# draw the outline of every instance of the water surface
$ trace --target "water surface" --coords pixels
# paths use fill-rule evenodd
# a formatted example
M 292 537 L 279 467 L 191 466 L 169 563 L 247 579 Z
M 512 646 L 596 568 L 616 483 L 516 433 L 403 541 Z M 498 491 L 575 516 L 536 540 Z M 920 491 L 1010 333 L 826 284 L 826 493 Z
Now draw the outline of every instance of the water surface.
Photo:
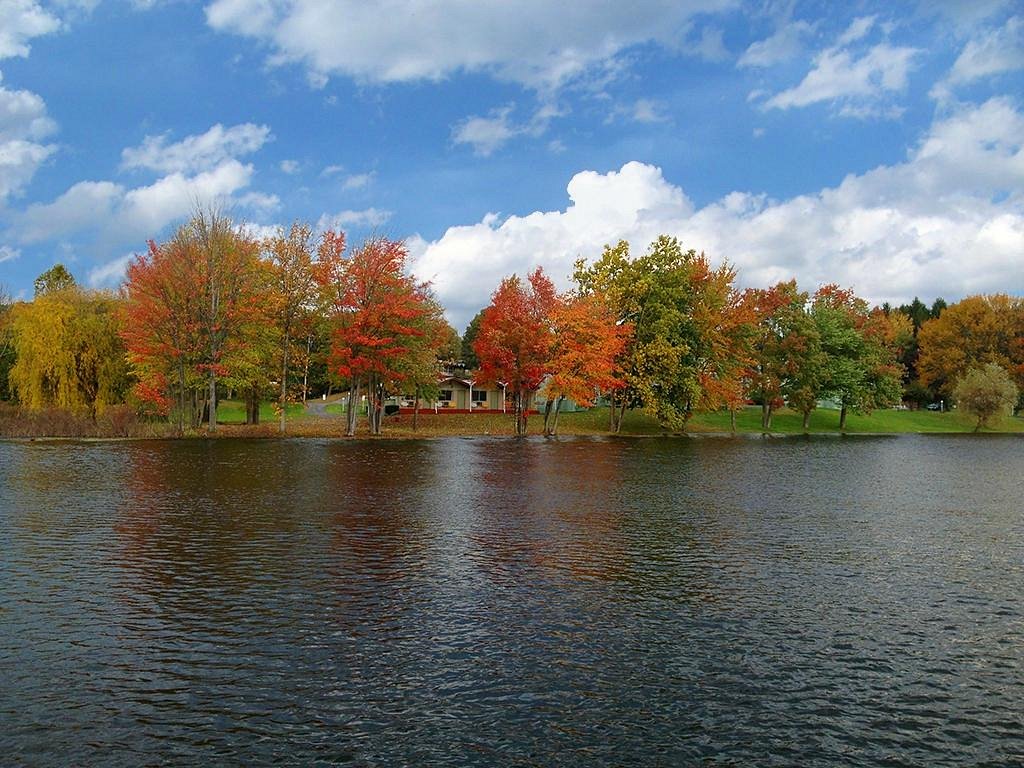
M 0 763 L 18 765 L 284 764 L 421 765 L 681 765 L 1008 765 L 1024 763 L 1024 443 L 1014 437 L 904 437 L 897 438 L 564 440 L 458 439 L 416 442 L 254 441 L 83 443 L 0 443 Z

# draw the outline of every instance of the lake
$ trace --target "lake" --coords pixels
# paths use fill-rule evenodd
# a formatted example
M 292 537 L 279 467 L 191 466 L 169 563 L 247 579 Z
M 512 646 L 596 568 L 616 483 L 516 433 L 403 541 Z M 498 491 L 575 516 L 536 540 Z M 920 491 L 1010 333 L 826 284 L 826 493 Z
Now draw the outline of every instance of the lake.
M 960 436 L 789 439 L 450 439 L 430 441 L 334 441 L 0 442 L 0 763 L 14 765 L 630 765 L 1006 765 L 1024 762 L 1024 443 L 1017 436 Z

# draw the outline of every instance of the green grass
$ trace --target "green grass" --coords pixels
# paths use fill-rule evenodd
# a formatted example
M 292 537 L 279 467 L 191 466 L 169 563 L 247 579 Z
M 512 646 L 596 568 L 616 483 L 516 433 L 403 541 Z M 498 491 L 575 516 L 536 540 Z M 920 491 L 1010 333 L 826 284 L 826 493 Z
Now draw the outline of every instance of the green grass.
M 973 431 L 975 422 L 971 417 L 955 412 L 938 413 L 924 410 L 914 411 L 890 410 L 874 410 L 871 414 L 848 413 L 846 433 L 960 433 Z M 689 426 L 690 431 L 730 431 L 730 413 L 722 411 L 695 415 Z M 818 409 L 812 412 L 808 431 L 814 433 L 839 432 L 839 410 Z M 787 409 L 782 409 L 773 416 L 771 433 L 803 433 L 801 414 Z M 737 432 L 761 432 L 761 410 L 757 407 L 743 409 L 737 413 Z M 1024 432 L 1024 418 L 1008 416 L 985 431 L 994 432 Z
M 232 400 L 223 400 L 218 402 L 217 413 L 217 419 L 219 423 L 232 424 L 244 424 L 246 414 L 244 401 Z M 263 402 L 260 406 L 260 422 L 273 422 L 279 418 L 275 410 L 275 403 Z M 286 417 L 288 421 L 305 418 L 305 409 L 301 403 L 287 403 L 286 408 Z
M 426 410 L 419 415 L 417 431 L 412 431 L 412 415 L 386 417 L 383 434 L 394 437 L 430 437 L 486 435 L 512 435 L 513 423 L 511 414 L 435 414 Z M 874 433 L 889 434 L 912 433 L 964 433 L 973 431 L 975 420 L 955 412 L 876 410 L 869 415 L 849 413 L 846 433 Z M 289 404 L 287 411 L 291 434 L 317 436 L 341 435 L 344 429 L 343 406 L 339 403 L 328 403 L 324 412 L 333 418 L 307 418 L 301 404 Z M 561 414 L 557 430 L 563 435 L 608 435 L 608 408 L 595 408 L 591 410 Z M 685 430 L 692 433 L 729 433 L 731 429 L 729 412 L 696 413 Z M 659 435 L 669 432 L 641 411 L 630 411 L 625 414 L 621 435 Z M 787 408 L 774 414 L 771 432 L 775 434 L 799 434 L 803 432 L 801 415 Z M 812 412 L 809 433 L 838 433 L 839 411 L 820 409 Z M 748 407 L 737 412 L 737 433 L 761 434 L 760 407 Z M 244 424 L 244 402 L 228 400 L 218 404 L 218 420 L 226 424 Z M 1024 433 L 1024 417 L 1002 419 L 985 432 Z M 273 404 L 263 403 L 260 412 L 261 422 L 271 426 L 277 422 Z M 529 434 L 541 434 L 544 419 L 538 414 L 529 417 Z M 360 413 L 359 432 L 365 431 L 365 416 Z

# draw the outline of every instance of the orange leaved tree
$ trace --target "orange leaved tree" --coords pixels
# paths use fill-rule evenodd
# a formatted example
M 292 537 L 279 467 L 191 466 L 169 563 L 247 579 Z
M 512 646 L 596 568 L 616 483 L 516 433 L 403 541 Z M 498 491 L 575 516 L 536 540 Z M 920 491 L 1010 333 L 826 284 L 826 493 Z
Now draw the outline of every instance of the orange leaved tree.
M 548 373 L 554 336 L 551 320 L 552 313 L 558 302 L 554 285 L 539 266 L 524 283 L 516 274 L 505 278 L 492 296 L 491 304 L 482 312 L 479 332 L 472 346 L 480 364 L 476 378 L 483 383 L 503 384 L 513 403 L 516 435 L 526 435 L 528 414 L 534 396 Z

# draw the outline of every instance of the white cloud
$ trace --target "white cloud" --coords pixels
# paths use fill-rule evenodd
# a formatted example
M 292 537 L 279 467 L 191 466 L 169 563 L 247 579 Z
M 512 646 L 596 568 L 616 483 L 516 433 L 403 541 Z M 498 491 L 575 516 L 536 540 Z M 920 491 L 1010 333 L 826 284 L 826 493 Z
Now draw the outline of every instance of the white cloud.
M 39 143 L 56 130 L 56 124 L 46 115 L 46 105 L 38 95 L 25 90 L 10 90 L 0 85 L 0 202 L 10 195 L 18 192 L 31 180 L 39 166 L 56 151 L 56 146 Z
M 12 260 L 19 258 L 21 254 L 20 250 L 11 247 L 6 245 L 0 245 L 0 263 Z
M 348 191 L 362 189 L 368 186 L 375 179 L 375 172 L 368 173 L 349 175 L 342 184 L 342 189 Z
M 673 47 L 696 15 L 714 13 L 738 5 L 734 0 L 635 0 L 629 3 L 583 2 L 552 3 L 547 0 L 523 0 L 514 4 L 501 0 L 420 0 L 413 9 L 400 0 L 290 0 L 214 0 L 206 8 L 207 22 L 215 29 L 254 38 L 272 47 L 271 64 L 300 63 L 317 76 L 341 75 L 369 82 L 401 82 L 442 79 L 458 72 L 487 72 L 501 79 L 548 92 L 613 59 L 628 48 L 648 41 Z
M 295 175 L 300 169 L 300 163 L 295 160 L 288 159 L 280 161 L 279 167 L 282 172 L 288 175 Z
M 455 126 L 452 131 L 452 141 L 456 144 L 470 144 L 476 156 L 487 157 L 510 140 L 519 136 L 540 137 L 545 133 L 553 119 L 567 114 L 567 110 L 552 101 L 546 101 L 541 104 L 528 121 L 521 123 L 512 120 L 511 116 L 516 106 L 512 104 L 492 110 L 488 117 L 470 116 Z
M 907 47 L 893 47 L 885 42 L 874 46 L 858 58 L 849 49 L 827 48 L 814 58 L 813 67 L 798 85 L 772 96 L 763 104 L 767 108 L 787 109 L 822 102 L 828 102 L 838 106 L 841 114 L 852 116 L 892 115 L 892 108 L 884 104 L 885 97 L 906 88 L 908 75 L 915 56 L 921 51 Z
M 249 185 L 253 172 L 252 165 L 243 165 L 236 160 L 228 160 L 211 170 L 192 176 L 176 173 L 163 177 L 152 184 L 131 189 L 108 181 L 77 183 L 51 203 L 35 203 L 13 218 L 11 230 L 21 243 L 31 243 L 52 240 L 74 233 L 91 231 L 110 241 L 122 243 L 139 242 L 151 237 L 157 237 L 166 226 L 187 216 L 197 204 L 229 200 L 232 195 Z
M 1015 16 L 1008 19 L 1002 27 L 984 31 L 969 40 L 955 62 L 945 81 L 937 85 L 932 94 L 940 98 L 948 95 L 950 88 L 968 83 L 981 78 L 1021 69 L 1024 69 L 1024 17 Z
M 0 59 L 14 57 L 27 57 L 30 51 L 29 40 L 58 30 L 61 25 L 59 20 L 33 0 L 0 0 Z
M 230 158 L 234 158 L 255 152 L 272 139 L 269 127 L 248 123 L 225 128 L 219 122 L 203 134 L 189 136 L 179 142 L 167 144 L 167 135 L 146 136 L 140 147 L 123 149 L 121 168 L 126 169 L 143 168 L 165 173 L 187 173 L 207 170 Z
M 768 38 L 751 44 L 738 60 L 737 65 L 741 67 L 770 67 L 790 60 L 798 55 L 803 49 L 803 38 L 813 32 L 814 26 L 805 21 L 796 21 L 783 26 Z
M 729 58 L 729 54 L 723 42 L 723 31 L 717 28 L 709 27 L 703 27 L 700 39 L 685 48 L 705 61 L 714 62 L 720 62 Z
M 876 16 L 868 16 L 866 17 L 859 17 L 854 20 L 843 34 L 836 40 L 836 46 L 845 46 L 862 39 L 868 34 L 875 24 Z
M 283 226 L 272 224 L 270 225 L 247 222 L 239 223 L 236 228 L 239 233 L 254 240 L 263 240 L 278 236 L 284 231 Z
M 135 254 L 127 254 L 94 267 L 88 272 L 87 279 L 88 284 L 94 288 L 119 286 L 124 280 L 126 268 Z
M 350 227 L 366 227 L 371 228 L 379 226 L 387 222 L 392 217 L 392 212 L 371 207 L 363 210 L 345 210 L 333 215 L 325 214 L 320 217 L 317 223 L 316 229 L 322 231 L 329 229 L 340 230 Z
M 597 258 L 604 244 L 627 239 L 638 253 L 659 234 L 677 235 L 685 246 L 706 251 L 714 260 L 727 259 L 739 268 L 741 284 L 763 286 L 794 277 L 806 288 L 833 281 L 853 288 L 874 302 L 900 302 L 914 295 L 943 296 L 952 300 L 971 292 L 996 291 L 1024 292 L 1020 255 L 1024 250 L 1024 116 L 1004 100 L 993 100 L 936 122 L 904 162 L 848 177 L 838 186 L 780 201 L 745 192 L 734 192 L 696 211 L 682 189 L 665 180 L 659 168 L 634 162 L 605 175 L 586 170 L 574 176 L 568 186 L 569 204 L 564 210 L 509 217 L 503 221 L 491 213 L 478 224 L 450 228 L 435 242 L 410 238 L 416 275 L 430 281 L 459 328 L 485 303 L 503 276 L 541 265 L 564 287 L 576 257 Z
M 344 166 L 335 164 L 333 165 L 328 165 L 322 170 L 320 176 L 325 177 L 335 175 L 344 171 Z
M 637 122 L 646 123 L 664 122 L 668 119 L 664 112 L 664 108 L 662 104 L 652 99 L 639 99 L 634 103 L 632 113 L 632 119 Z
M 509 105 L 492 111 L 488 117 L 472 116 L 459 123 L 453 130 L 452 137 L 454 143 L 471 145 L 475 154 L 479 156 L 488 156 L 508 141 L 521 133 L 520 129 L 512 125 L 509 119 L 513 107 Z

